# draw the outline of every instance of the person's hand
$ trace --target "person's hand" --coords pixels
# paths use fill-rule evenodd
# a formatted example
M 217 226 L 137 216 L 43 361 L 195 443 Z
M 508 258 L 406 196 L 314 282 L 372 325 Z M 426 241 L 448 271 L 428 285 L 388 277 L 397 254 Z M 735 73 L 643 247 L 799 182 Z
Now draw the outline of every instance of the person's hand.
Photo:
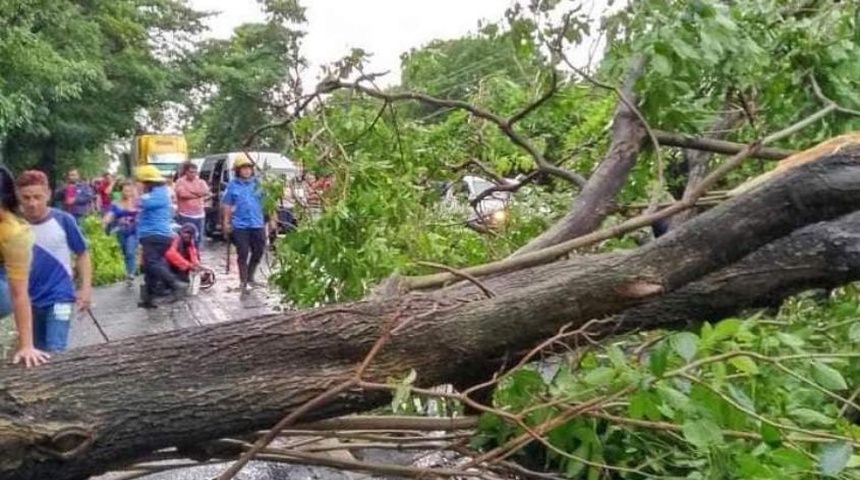
M 76 298 L 76 305 L 79 312 L 87 310 L 91 307 L 91 289 L 82 289 L 77 292 Z
M 18 349 L 13 358 L 12 363 L 15 364 L 22 364 L 27 368 L 35 367 L 46 363 L 51 356 L 46 353 L 31 347 L 24 347 Z
M 222 231 L 225 237 L 229 237 L 231 235 L 232 231 L 232 226 L 228 224 L 226 224 L 222 226 Z

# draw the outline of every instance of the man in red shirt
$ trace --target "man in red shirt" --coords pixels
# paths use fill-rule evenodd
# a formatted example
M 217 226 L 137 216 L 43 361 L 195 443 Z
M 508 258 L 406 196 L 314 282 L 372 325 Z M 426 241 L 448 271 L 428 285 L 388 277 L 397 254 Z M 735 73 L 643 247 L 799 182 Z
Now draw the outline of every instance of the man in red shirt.
M 111 199 L 110 194 L 114 184 L 111 174 L 108 172 L 104 172 L 102 176 L 94 180 L 93 185 L 97 199 L 99 210 L 103 216 L 110 210 Z
M 182 165 L 179 177 L 173 186 L 177 201 L 177 221 L 180 225 L 191 224 L 196 228 L 195 243 L 201 246 L 201 233 L 204 227 L 205 211 L 205 203 L 212 196 L 207 183 L 199 178 L 197 166 L 190 162 Z
M 200 266 L 199 257 L 195 243 L 194 238 L 197 233 L 194 226 L 190 224 L 186 224 L 181 227 L 178 235 L 175 236 L 170 247 L 165 254 L 165 258 L 173 273 L 184 282 L 188 282 L 191 271 Z

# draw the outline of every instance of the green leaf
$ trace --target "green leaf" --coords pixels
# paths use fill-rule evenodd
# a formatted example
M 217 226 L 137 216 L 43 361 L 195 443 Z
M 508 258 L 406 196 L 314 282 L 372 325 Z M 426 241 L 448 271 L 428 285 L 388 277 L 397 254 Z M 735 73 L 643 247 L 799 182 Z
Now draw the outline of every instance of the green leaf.
M 789 412 L 789 415 L 798 421 L 804 424 L 823 426 L 827 426 L 835 424 L 835 420 L 815 410 L 807 408 L 798 408 Z
M 729 360 L 730 364 L 737 369 L 742 372 L 751 375 L 755 375 L 759 372 L 756 363 L 750 357 L 746 356 L 737 356 L 739 357 L 734 357 Z
M 652 374 L 658 377 L 662 376 L 665 372 L 668 366 L 668 355 L 669 351 L 666 342 L 662 341 L 649 351 L 649 369 Z
M 812 375 L 816 383 L 829 390 L 839 391 L 848 389 L 847 383 L 840 372 L 820 362 L 814 362 L 812 368 Z
M 777 446 L 781 444 L 781 432 L 775 427 L 771 425 L 763 422 L 760 429 L 760 433 L 764 442 L 773 447 Z
M 671 76 L 672 72 L 672 64 L 665 56 L 655 53 L 651 59 L 651 66 L 655 71 L 661 75 L 666 77 Z
M 746 394 L 742 389 L 732 384 L 728 384 L 728 389 L 729 393 L 733 400 L 734 400 L 744 408 L 748 410 L 754 411 L 755 407 L 754 403 Z
M 774 449 L 771 455 L 771 457 L 774 463 L 783 467 L 793 467 L 800 470 L 809 470 L 814 466 L 812 461 L 805 455 L 799 451 L 783 447 Z
M 743 323 L 740 319 L 734 318 L 729 318 L 721 321 L 714 326 L 713 332 L 711 340 L 714 341 L 719 341 L 731 338 L 736 335 Z
M 787 346 L 794 348 L 801 348 L 805 342 L 800 338 L 794 335 L 781 332 L 777 332 L 776 337 L 780 342 Z
M 824 445 L 822 449 L 819 460 L 820 471 L 822 475 L 834 477 L 843 471 L 852 455 L 852 447 L 846 443 L 841 442 Z
M 723 433 L 719 426 L 708 420 L 698 420 L 684 423 L 682 427 L 682 431 L 685 438 L 689 443 L 701 449 L 720 444 L 723 442 Z
M 600 387 L 609 385 L 615 376 L 615 370 L 609 367 L 598 367 L 588 372 L 583 378 L 583 381 L 590 386 Z
M 856 322 L 852 324 L 849 330 L 849 334 L 848 335 L 851 342 L 856 343 L 860 343 L 860 322 Z
M 672 337 L 670 341 L 675 352 L 688 363 L 696 357 L 698 337 L 694 334 L 687 332 L 682 332 Z

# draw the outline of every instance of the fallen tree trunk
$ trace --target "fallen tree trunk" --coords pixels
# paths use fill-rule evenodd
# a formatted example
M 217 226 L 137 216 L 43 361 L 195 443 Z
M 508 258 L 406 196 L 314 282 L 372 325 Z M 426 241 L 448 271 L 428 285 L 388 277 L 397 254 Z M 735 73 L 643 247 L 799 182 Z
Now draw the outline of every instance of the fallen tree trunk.
M 578 258 L 493 278 L 496 297 L 477 301 L 463 298 L 453 289 L 427 294 L 416 293 L 384 301 L 367 301 L 160 334 L 70 351 L 43 368 L 31 370 L 0 366 L 0 479 L 80 479 L 114 468 L 161 448 L 194 444 L 269 427 L 284 415 L 350 377 L 378 337 L 393 324 L 399 328 L 368 369 L 366 379 L 381 382 L 415 368 L 420 386 L 472 381 L 486 377 L 520 351 L 552 335 L 562 325 L 617 314 L 657 296 L 682 290 L 684 286 L 810 223 L 834 219 L 860 208 L 860 151 L 850 147 L 833 156 L 801 166 L 682 225 L 676 231 L 629 254 Z M 373 408 L 387 401 L 388 394 L 351 389 L 302 419 L 315 420 Z M 610 327 L 604 334 L 622 333 L 641 327 L 635 317 Z

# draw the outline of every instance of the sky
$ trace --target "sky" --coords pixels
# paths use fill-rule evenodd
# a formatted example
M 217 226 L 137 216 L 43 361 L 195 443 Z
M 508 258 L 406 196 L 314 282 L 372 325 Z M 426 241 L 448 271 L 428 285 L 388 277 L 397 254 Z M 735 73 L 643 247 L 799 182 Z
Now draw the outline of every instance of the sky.
M 380 83 L 387 84 L 399 83 L 400 57 L 402 53 L 438 38 L 443 39 L 456 38 L 477 30 L 478 20 L 498 21 L 503 17 L 504 11 L 516 0 L 302 0 L 301 4 L 306 7 L 307 33 L 303 43 L 303 52 L 312 67 L 303 82 L 307 85 L 315 83 L 320 66 L 337 60 L 349 53 L 351 47 L 362 48 L 373 55 L 367 69 L 371 72 L 391 71 Z M 228 38 L 235 27 L 243 23 L 263 21 L 264 17 L 255 0 L 191 0 L 191 4 L 198 10 L 221 12 L 209 20 L 209 37 Z M 570 53 L 571 60 L 580 67 L 588 63 L 591 41 Z M 583 0 L 593 15 L 599 15 L 607 6 L 607 0 Z

